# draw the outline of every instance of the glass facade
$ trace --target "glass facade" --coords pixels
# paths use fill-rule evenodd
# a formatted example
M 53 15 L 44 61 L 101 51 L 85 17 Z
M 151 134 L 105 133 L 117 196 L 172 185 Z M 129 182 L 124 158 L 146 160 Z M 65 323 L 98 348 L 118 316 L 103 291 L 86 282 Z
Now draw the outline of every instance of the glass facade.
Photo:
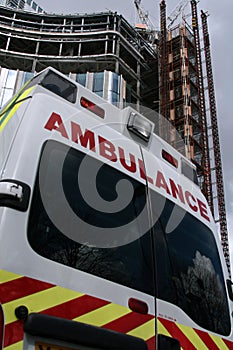
M 30 72 L 25 72 L 13 70 L 5 69 L 7 68 L 2 68 L 0 72 L 0 108 L 9 100 L 10 100 L 13 95 L 29 80 L 34 76 L 34 73 Z
M 125 86 L 125 81 L 122 76 L 112 72 L 104 71 L 105 72 L 87 73 L 79 73 L 71 76 L 80 84 L 85 87 L 88 87 L 94 92 L 98 95 L 104 98 L 109 102 L 115 105 L 120 107 L 124 107 L 126 103 L 126 96 L 124 96 L 124 92 L 121 86 Z M 0 72 L 0 108 L 21 88 L 24 84 L 34 76 L 34 72 L 26 72 L 15 70 L 10 70 L 3 67 Z M 131 95 L 127 94 L 127 102 L 131 104 Z
M 93 80 L 93 92 L 94 92 L 98 95 L 102 97 L 103 96 L 104 82 L 104 72 L 96 72 L 98 73 L 94 73 Z
M 87 74 L 85 73 L 78 73 L 80 74 L 76 74 L 76 82 L 77 82 L 83 86 L 85 87 L 86 86 Z

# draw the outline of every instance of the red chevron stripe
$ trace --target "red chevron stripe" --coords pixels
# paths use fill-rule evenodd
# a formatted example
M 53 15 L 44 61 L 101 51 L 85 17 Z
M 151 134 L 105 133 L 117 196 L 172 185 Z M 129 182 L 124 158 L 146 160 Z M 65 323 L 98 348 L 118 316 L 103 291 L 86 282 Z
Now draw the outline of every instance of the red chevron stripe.
M 1 303 L 3 304 L 11 301 L 17 299 L 21 298 L 40 291 L 48 289 L 55 286 L 49 283 L 38 281 L 38 280 L 26 277 L 21 277 L 14 280 L 0 284 L 0 295 Z
M 227 346 L 228 346 L 229 350 L 233 350 L 233 342 L 231 342 L 225 339 L 222 339 Z
M 15 343 L 22 340 L 24 335 L 23 326 L 24 321 L 22 320 L 18 320 L 16 321 L 11 323 L 7 325 L 6 324 L 5 330 L 4 343 L 4 347 L 6 347 Z
M 208 333 L 205 332 L 200 330 L 194 329 L 194 330 L 197 334 L 210 350 L 219 350 L 218 346 L 216 344 L 213 340 Z
M 135 328 L 154 318 L 154 316 L 150 315 L 144 315 L 134 312 L 132 312 L 115 320 L 104 325 L 103 327 L 109 329 L 120 332 L 125 333 L 126 333 Z
M 156 346 L 155 341 L 155 337 L 154 337 L 150 338 L 150 339 L 146 341 L 148 349 L 149 350 L 155 350 L 155 344 Z
M 161 318 L 158 319 L 169 332 L 172 336 L 173 337 L 179 340 L 181 347 L 185 350 L 196 350 L 196 348 L 184 334 L 178 327 L 175 323 Z
M 47 314 L 53 316 L 62 317 L 68 319 L 73 319 L 77 317 L 106 305 L 110 303 L 109 302 L 98 298 L 86 295 L 84 295 L 80 297 L 58 305 L 42 311 L 41 313 L 43 314 Z
M 40 313 L 49 315 L 53 316 L 62 317 L 68 319 L 72 319 L 76 317 L 80 316 L 94 310 L 106 305 L 110 302 L 86 295 L 84 296 L 58 305 L 42 311 Z M 4 346 L 8 346 L 19 341 L 23 340 L 23 321 L 16 321 L 6 325 L 5 330 L 5 341 Z

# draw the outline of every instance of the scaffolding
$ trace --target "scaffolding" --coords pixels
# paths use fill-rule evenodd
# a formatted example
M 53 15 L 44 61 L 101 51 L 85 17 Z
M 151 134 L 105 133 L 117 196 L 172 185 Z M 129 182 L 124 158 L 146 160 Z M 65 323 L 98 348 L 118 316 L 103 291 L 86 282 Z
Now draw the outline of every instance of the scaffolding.
M 184 154 L 196 165 L 199 183 L 203 193 L 207 200 L 216 222 L 219 222 L 223 250 L 229 274 L 230 276 L 230 263 L 224 192 L 222 167 L 215 98 L 213 77 L 211 61 L 207 17 L 203 11 L 201 15 L 204 44 L 204 48 L 208 86 L 210 116 L 209 120 L 207 114 L 203 70 L 202 53 L 197 10 L 197 4 L 196 0 L 191 0 L 191 9 L 192 21 L 191 26 L 187 23 L 183 15 L 183 22 L 171 28 L 171 26 L 166 27 L 166 5 L 164 0 L 162 0 L 160 6 L 161 15 L 160 54 L 160 96 L 161 106 L 160 111 L 169 122 L 169 124 L 174 126 L 177 131 L 176 140 L 169 129 L 170 143 L 177 149 L 182 152 L 182 143 L 184 150 Z M 161 127 L 162 133 L 162 137 L 167 138 L 167 135 L 163 134 L 165 128 L 167 131 L 169 127 Z M 214 185 L 216 188 L 216 198 L 217 204 L 214 203 Z M 211 150 L 213 147 L 213 165 L 211 168 Z M 182 0 L 181 5 L 186 6 L 186 1 Z M 207 133 L 211 129 L 211 136 Z M 178 17 L 177 11 L 174 18 Z M 171 23 L 175 22 L 170 18 Z M 182 137 L 177 139 L 177 135 Z
M 170 134 L 169 125 L 164 125 L 164 118 L 169 120 L 169 103 L 168 105 L 169 97 L 169 90 L 168 61 L 167 38 L 166 12 L 166 4 L 164 0 L 162 0 L 160 4 L 160 23 L 159 46 L 159 99 L 160 103 L 159 110 L 160 115 L 162 118 L 160 121 L 160 134 L 165 140 L 169 141 Z

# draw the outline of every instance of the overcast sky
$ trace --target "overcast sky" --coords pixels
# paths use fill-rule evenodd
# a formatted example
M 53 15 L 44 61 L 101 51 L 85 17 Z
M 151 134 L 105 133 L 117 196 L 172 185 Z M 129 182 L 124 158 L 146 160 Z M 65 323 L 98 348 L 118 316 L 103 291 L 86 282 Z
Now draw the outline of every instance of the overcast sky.
M 233 123 L 232 110 L 233 98 L 232 94 L 233 74 L 232 66 L 233 58 L 232 31 L 232 25 L 233 3 L 231 0 L 212 1 L 208 0 L 200 0 L 198 4 L 198 11 L 203 10 L 208 12 L 210 16 L 208 18 L 213 68 L 214 76 L 218 118 L 223 165 L 226 202 L 229 234 L 232 238 L 232 251 L 233 249 Z M 123 15 L 132 24 L 136 24 L 138 20 L 133 0 L 120 0 L 116 1 L 110 0 L 87 0 L 83 1 L 71 0 L 37 0 L 36 2 L 47 12 L 68 14 L 81 13 L 103 12 L 108 10 L 115 11 Z M 141 4 L 149 13 L 151 21 L 154 23 L 155 27 L 159 27 L 159 8 L 160 0 L 142 0 Z M 178 0 L 167 0 L 167 13 L 168 15 L 174 10 L 178 3 Z M 189 4 L 185 12 L 191 12 Z M 231 261 L 233 266 L 233 255 Z

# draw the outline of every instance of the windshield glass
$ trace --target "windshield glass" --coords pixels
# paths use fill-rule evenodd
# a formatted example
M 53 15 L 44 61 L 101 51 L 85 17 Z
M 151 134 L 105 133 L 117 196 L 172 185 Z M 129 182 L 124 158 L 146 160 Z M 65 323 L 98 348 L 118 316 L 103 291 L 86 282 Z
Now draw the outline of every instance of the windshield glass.
M 137 218 L 143 210 L 146 210 L 145 220 L 148 220 L 145 186 L 124 174 L 97 160 L 88 157 L 88 173 L 84 172 L 82 187 L 90 187 L 93 174 L 99 168 L 96 178 L 96 184 L 99 195 L 107 201 L 114 201 L 117 197 L 117 183 L 124 180 L 130 182 L 134 192 L 131 200 L 125 208 L 116 212 L 104 212 L 88 205 L 84 198 L 78 182 L 78 174 L 85 154 L 50 140 L 43 149 L 43 162 L 40 166 L 45 168 L 40 180 L 38 175 L 34 192 L 29 224 L 28 237 L 31 245 L 35 251 L 47 258 L 60 263 L 127 286 L 151 294 L 153 289 L 152 266 L 150 250 L 151 248 L 149 232 L 139 239 L 142 222 Z M 59 175 L 60 159 L 64 159 L 62 175 L 62 186 L 66 201 L 69 205 L 71 212 L 66 215 L 63 209 L 65 205 L 58 196 L 57 186 L 53 180 Z M 67 221 L 67 226 L 63 229 L 57 217 L 56 223 L 45 210 L 46 202 L 50 202 L 57 211 L 57 215 Z M 112 237 L 113 243 L 111 247 L 111 242 L 106 244 L 109 248 L 105 246 L 105 242 L 115 228 L 117 233 Z M 75 226 L 72 220 L 72 212 L 83 221 Z M 98 240 L 92 239 L 92 228 L 94 228 L 94 235 L 99 235 Z M 44 187 L 44 193 L 42 201 L 40 188 Z M 127 224 L 134 221 L 131 231 Z M 71 234 L 69 225 L 72 225 L 73 230 Z M 122 240 L 118 238 L 123 231 Z M 133 238 L 129 236 L 133 234 Z
M 57 95 L 72 103 L 76 102 L 77 93 L 77 89 L 76 85 L 71 82 L 67 79 L 51 70 L 47 70 L 37 75 L 33 78 L 27 83 L 22 91 L 27 89 L 38 84 Z
M 185 311 L 197 324 L 214 332 L 229 336 L 230 330 L 230 324 L 228 304 L 224 280 L 218 251 L 214 237 L 210 229 L 191 215 L 169 201 L 166 202 L 163 212 L 154 228 L 157 274 L 157 294 L 159 298 L 175 304 Z M 151 192 L 153 215 L 156 215 L 156 209 L 158 202 L 158 194 Z M 171 229 L 172 210 L 176 210 L 175 217 L 182 218 L 180 223 L 173 222 L 174 227 Z
M 144 185 L 123 173 L 81 152 L 54 141 L 49 141 L 44 145 L 33 195 L 28 228 L 28 239 L 33 249 L 43 257 L 116 283 L 150 294 L 179 307 L 200 326 L 217 333 L 228 335 L 230 331 L 229 313 L 223 275 L 217 248 L 212 232 L 203 224 L 194 217 L 154 191 L 150 191 L 152 214 L 148 210 L 146 189 Z M 124 180 L 133 190 L 131 200 L 122 207 L 112 211 L 110 203 L 116 200 L 120 192 L 118 186 Z M 97 191 L 100 197 L 96 203 L 88 204 L 88 199 L 83 192 L 82 187 L 92 189 L 93 174 L 97 173 L 95 179 Z M 183 219 L 168 231 L 169 222 L 174 208 L 177 216 Z M 83 173 L 82 181 L 80 187 L 79 174 L 83 171 L 82 166 L 88 159 L 88 166 Z M 142 221 L 148 221 L 151 214 L 154 223 L 151 229 Z M 106 207 L 98 208 L 102 198 L 110 204 Z M 59 188 L 59 180 L 60 172 L 64 199 Z M 80 218 L 83 222 L 75 222 L 71 213 Z M 154 289 L 155 277 L 157 282 Z M 125 197 L 127 192 L 125 187 Z

